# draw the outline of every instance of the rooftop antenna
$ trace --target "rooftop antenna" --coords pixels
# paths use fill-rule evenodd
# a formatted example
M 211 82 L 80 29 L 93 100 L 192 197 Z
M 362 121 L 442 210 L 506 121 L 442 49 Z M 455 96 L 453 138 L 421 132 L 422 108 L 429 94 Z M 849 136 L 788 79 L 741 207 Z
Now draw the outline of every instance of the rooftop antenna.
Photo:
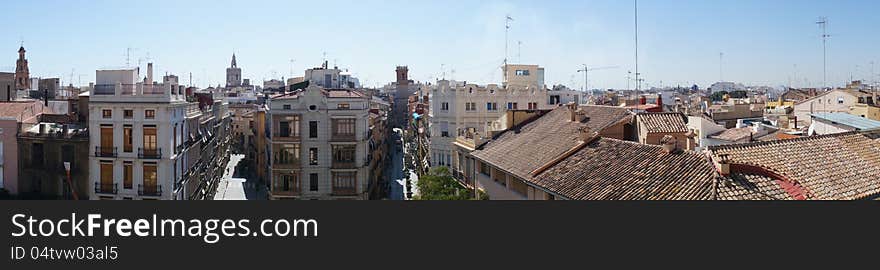
M 445 74 L 446 76 L 445 67 L 444 69 L 445 65 L 446 64 L 441 64 L 441 73 L 442 75 L 441 80 L 445 80 Z
M 521 51 L 522 41 L 518 41 L 518 51 L 517 56 L 518 60 L 516 60 L 520 63 L 522 63 L 521 56 Z
M 635 73 L 636 87 L 636 91 L 640 91 L 640 87 L 641 81 L 639 78 L 640 74 L 639 71 L 638 48 L 638 0 L 634 0 L 635 25 Z
M 823 55 L 823 80 L 822 87 L 824 90 L 827 86 L 827 39 L 831 36 L 827 34 L 827 29 L 828 21 L 827 17 L 820 17 L 818 22 L 816 22 L 820 27 L 822 31 Z
M 725 53 L 721 52 L 719 54 L 719 81 L 723 82 L 724 81 L 723 76 L 723 60 L 724 54 Z
M 504 68 L 503 66 L 504 72 L 504 81 L 506 84 L 507 80 L 507 75 L 508 55 L 508 47 L 509 41 L 508 43 L 509 34 L 510 24 L 514 19 L 509 15 L 507 15 L 505 19 L 505 47 Z
M 290 77 L 293 78 L 294 76 L 294 64 L 296 60 L 294 59 L 290 59 Z

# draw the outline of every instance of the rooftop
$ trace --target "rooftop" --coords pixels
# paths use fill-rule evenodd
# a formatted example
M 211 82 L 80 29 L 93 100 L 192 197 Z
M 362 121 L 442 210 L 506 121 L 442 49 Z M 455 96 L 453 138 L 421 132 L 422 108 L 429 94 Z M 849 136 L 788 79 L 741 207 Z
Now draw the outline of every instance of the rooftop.
M 681 113 L 665 112 L 663 113 L 641 113 L 637 115 L 637 120 L 641 125 L 642 123 L 648 133 L 686 133 L 689 131 L 686 124 L 687 122 L 687 117 Z
M 526 180 L 532 178 L 531 172 L 553 160 L 578 145 L 580 135 L 578 130 L 582 125 L 600 133 L 608 127 L 624 121 L 630 121 L 632 115 L 624 108 L 604 106 L 578 106 L 588 118 L 583 123 L 570 121 L 571 111 L 566 105 L 555 109 L 529 123 L 514 128 L 503 132 L 474 152 L 473 155 L 481 160 Z
M 846 113 L 813 113 L 811 117 L 832 122 L 834 124 L 849 126 L 857 129 L 858 130 L 863 130 L 880 129 L 880 121 L 869 119 Z
M 597 139 L 535 178 L 533 183 L 570 199 L 583 200 L 705 200 L 714 198 L 715 170 L 705 156 L 699 153 L 690 151 L 680 151 L 672 153 L 665 153 L 661 146 L 648 145 L 608 138 Z
M 744 173 L 763 172 L 765 176 L 777 175 L 774 179 L 803 187 L 807 199 L 835 200 L 861 199 L 877 196 L 880 192 L 880 142 L 876 141 L 877 132 L 871 133 L 848 132 L 839 134 L 807 137 L 793 139 L 708 147 L 714 159 L 719 159 L 723 156 L 727 158 L 731 164 L 738 164 L 752 169 Z M 737 171 L 732 169 L 731 172 L 736 175 Z

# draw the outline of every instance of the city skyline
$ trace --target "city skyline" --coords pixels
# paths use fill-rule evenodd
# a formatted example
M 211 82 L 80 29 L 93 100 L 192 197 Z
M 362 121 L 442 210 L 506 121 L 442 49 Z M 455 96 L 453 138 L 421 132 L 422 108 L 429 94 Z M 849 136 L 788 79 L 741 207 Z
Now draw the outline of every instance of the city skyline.
M 261 85 L 263 80 L 301 75 L 304 69 L 319 66 L 323 60 L 353 72 L 365 86 L 373 87 L 394 81 L 394 66 L 410 65 L 412 80 L 432 82 L 441 77 L 479 83 L 500 83 L 504 56 L 505 16 L 511 16 L 508 62 L 538 64 L 547 68 L 547 87 L 560 83 L 579 90 L 583 85 L 582 63 L 592 67 L 615 66 L 619 68 L 590 73 L 590 88 L 634 88 L 627 80 L 627 71 L 635 71 L 633 1 L 557 1 L 541 3 L 518 1 L 456 2 L 452 5 L 439 2 L 372 1 L 325 4 L 304 2 L 258 1 L 239 7 L 237 2 L 195 2 L 175 3 L 162 1 L 134 3 L 100 2 L 33 1 L 9 3 L 16 12 L 0 20 L 4 24 L 17 26 L 0 41 L 0 71 L 13 71 L 18 48 L 22 41 L 28 52 L 32 76 L 61 78 L 64 83 L 78 85 L 94 81 L 94 70 L 126 66 L 126 49 L 131 48 L 130 64 L 154 62 L 157 74 L 173 73 L 188 85 L 191 72 L 195 86 L 221 85 L 232 54 L 236 53 L 244 78 L 250 78 L 252 84 Z M 879 3 L 860 1 L 831 2 L 823 1 L 644 1 L 639 1 L 639 70 L 646 81 L 642 87 L 698 84 L 704 88 L 717 81 L 733 81 L 751 85 L 817 87 L 822 84 L 822 33 L 816 22 L 821 17 L 829 17 L 828 86 L 840 86 L 851 79 L 876 80 L 878 71 L 873 64 L 878 57 L 871 48 L 880 38 L 865 34 L 880 20 L 870 14 Z M 319 11 L 326 8 L 327 12 L 295 12 L 299 10 Z

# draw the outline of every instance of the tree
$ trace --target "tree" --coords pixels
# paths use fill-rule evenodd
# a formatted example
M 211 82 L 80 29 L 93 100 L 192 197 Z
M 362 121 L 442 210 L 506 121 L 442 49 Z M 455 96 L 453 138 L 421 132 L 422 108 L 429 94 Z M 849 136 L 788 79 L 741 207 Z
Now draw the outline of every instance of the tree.
M 462 185 L 450 175 L 448 168 L 444 167 L 438 167 L 430 170 L 429 173 L 420 177 L 417 184 L 419 195 L 414 199 L 421 200 L 469 200 L 473 199 L 473 191 L 467 188 Z

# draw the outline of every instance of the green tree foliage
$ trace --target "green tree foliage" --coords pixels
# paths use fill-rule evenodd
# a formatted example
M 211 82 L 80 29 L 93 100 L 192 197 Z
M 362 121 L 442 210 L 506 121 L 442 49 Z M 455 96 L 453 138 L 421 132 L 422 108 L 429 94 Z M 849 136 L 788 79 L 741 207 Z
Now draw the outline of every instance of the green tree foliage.
M 419 194 L 416 198 L 418 200 L 469 200 L 473 199 L 473 191 L 463 186 L 450 175 L 448 168 L 444 167 L 432 168 L 429 173 L 420 177 L 417 183 Z

